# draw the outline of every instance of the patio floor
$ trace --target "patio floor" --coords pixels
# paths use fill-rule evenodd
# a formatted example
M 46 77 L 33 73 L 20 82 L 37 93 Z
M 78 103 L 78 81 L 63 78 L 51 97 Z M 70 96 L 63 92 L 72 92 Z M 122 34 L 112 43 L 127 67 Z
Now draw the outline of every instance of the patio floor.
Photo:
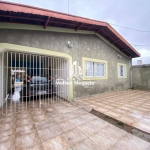
M 150 143 L 147 142 L 122 130 L 103 120 L 95 116 L 84 110 L 81 106 L 77 106 L 67 102 L 62 102 L 55 104 L 51 105 L 48 107 L 43 104 L 41 108 L 35 108 L 32 110 L 24 111 L 13 114 L 11 113 L 7 115 L 1 117 L 0 122 L 0 149 L 3 150 L 109 150 L 150 150 Z M 98 99 L 100 95 L 95 95 Z M 95 98 L 90 100 L 94 102 Z M 112 95 L 109 92 L 108 95 Z
M 124 91 L 119 91 L 103 93 L 90 96 L 81 98 L 75 100 L 75 103 L 77 103 L 83 107 L 90 109 L 93 109 L 106 115 L 107 116 L 111 117 L 126 124 L 132 126 L 145 132 L 150 133 L 150 93 L 149 91 L 131 90 L 122 90 Z

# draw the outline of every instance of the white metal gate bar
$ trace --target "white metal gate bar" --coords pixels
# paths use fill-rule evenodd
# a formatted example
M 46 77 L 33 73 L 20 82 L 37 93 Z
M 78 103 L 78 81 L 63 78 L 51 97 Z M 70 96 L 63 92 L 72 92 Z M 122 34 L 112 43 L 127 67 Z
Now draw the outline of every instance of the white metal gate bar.
M 47 56 L 43 56 L 13 52 L 4 52 L 0 54 L 0 83 L 1 87 L 0 96 L 0 109 L 2 115 L 10 113 L 14 113 L 39 107 L 43 105 L 46 107 L 50 105 L 55 103 L 59 103 L 64 100 L 68 100 L 69 96 L 69 85 L 65 84 L 59 85 L 61 84 L 56 84 L 56 81 L 67 81 L 69 74 L 68 61 L 64 58 L 53 57 Z

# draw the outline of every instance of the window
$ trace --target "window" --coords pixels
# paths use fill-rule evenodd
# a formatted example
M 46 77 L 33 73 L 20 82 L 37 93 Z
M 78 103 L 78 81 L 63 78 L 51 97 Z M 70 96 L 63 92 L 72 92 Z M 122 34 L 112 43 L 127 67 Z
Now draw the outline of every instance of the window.
M 126 65 L 124 64 L 119 64 L 119 62 L 117 66 L 118 68 L 118 76 L 119 78 L 123 78 L 126 77 Z
M 85 67 L 86 65 L 85 70 L 85 76 L 88 77 L 105 77 L 105 73 L 106 75 L 105 70 L 105 63 L 93 62 L 89 61 L 85 61 Z
M 107 61 L 103 60 L 96 59 L 84 57 L 82 57 L 82 68 L 83 80 L 95 80 L 108 79 Z
M 120 76 L 124 76 L 124 66 L 119 66 L 120 68 Z

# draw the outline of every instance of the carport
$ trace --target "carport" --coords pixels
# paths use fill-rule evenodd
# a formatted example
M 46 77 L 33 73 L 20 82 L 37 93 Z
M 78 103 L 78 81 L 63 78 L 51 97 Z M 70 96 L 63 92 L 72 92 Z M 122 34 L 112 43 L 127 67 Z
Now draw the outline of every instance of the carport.
M 13 113 L 34 108 L 41 107 L 41 103 L 48 106 L 51 104 L 58 103 L 62 101 L 70 99 L 70 85 L 60 84 L 56 81 L 66 81 L 69 77 L 69 59 L 61 56 L 63 55 L 59 54 L 55 56 L 48 55 L 43 53 L 42 55 L 34 52 L 34 51 L 25 51 L 27 52 L 19 51 L 9 50 L 5 49 L 0 55 L 1 58 L 0 65 L 1 66 L 0 71 L 1 72 L 0 81 L 2 86 L 1 91 L 1 114 Z M 43 50 L 44 53 L 47 50 Z M 32 50 L 35 48 L 30 48 Z M 55 55 L 55 53 L 52 54 Z

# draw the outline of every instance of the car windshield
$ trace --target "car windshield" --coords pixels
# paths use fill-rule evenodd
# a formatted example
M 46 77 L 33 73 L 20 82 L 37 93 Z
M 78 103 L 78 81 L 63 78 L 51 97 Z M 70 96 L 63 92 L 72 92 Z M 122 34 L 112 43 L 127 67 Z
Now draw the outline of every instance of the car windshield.
M 31 82 L 34 83 L 43 83 L 47 82 L 47 78 L 46 77 L 34 76 L 31 78 Z

